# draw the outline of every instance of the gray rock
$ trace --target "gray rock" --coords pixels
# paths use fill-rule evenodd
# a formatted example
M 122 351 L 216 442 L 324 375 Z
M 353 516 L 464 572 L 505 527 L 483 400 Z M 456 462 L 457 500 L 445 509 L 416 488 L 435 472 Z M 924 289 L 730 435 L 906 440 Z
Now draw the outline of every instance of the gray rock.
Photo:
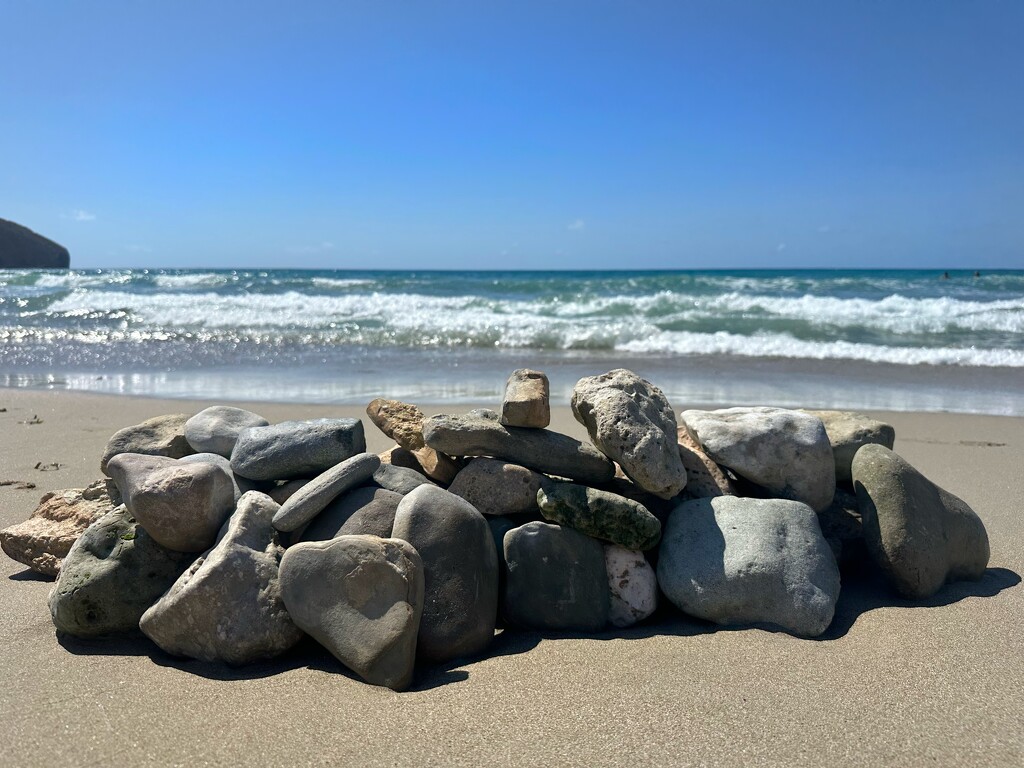
M 412 682 L 419 629 L 424 602 L 424 569 L 417 551 L 405 541 L 367 536 L 344 536 L 329 541 L 298 543 L 285 552 L 280 571 L 282 594 L 289 612 L 296 623 L 325 647 L 343 664 L 372 684 L 403 690 Z
M 665 499 L 678 495 L 686 485 L 687 476 L 678 452 L 676 435 L 677 427 L 674 414 L 662 391 L 627 369 L 616 369 L 602 375 L 582 378 L 575 385 L 572 397 L 572 410 L 577 420 L 586 427 L 594 444 L 607 456 L 617 462 L 628 477 L 640 488 Z
M 863 523 L 864 538 L 872 557 L 898 591 L 906 597 L 919 599 L 935 594 L 947 581 L 976 580 L 982 576 L 987 566 L 990 554 L 988 537 L 983 522 L 965 502 L 931 482 L 901 457 L 881 445 L 867 444 L 858 451 L 852 463 L 852 475 Z
M 456 476 L 448 490 L 452 493 L 463 498 L 485 515 L 529 514 L 537 516 L 537 493 L 544 487 L 548 487 L 553 483 L 548 478 L 522 466 L 488 458 L 477 458 L 470 461 Z
M 654 570 L 640 551 L 632 550 L 613 544 L 604 545 L 605 560 L 610 596 L 609 622 L 614 626 L 622 628 L 632 626 L 652 615 L 657 607 L 658 584 Z
M 690 498 L 707 498 L 724 495 L 740 495 L 737 488 L 725 471 L 706 454 L 695 439 L 689 434 L 684 426 L 678 426 L 677 435 L 679 453 L 688 477 L 685 493 Z
M 231 457 L 231 466 L 235 473 L 254 480 L 284 480 L 315 476 L 343 461 L 365 451 L 366 447 L 361 420 L 348 418 L 301 421 L 288 421 L 265 427 L 249 427 L 240 433 Z
M 177 460 L 182 463 L 207 463 L 220 467 L 232 479 L 235 502 L 239 500 L 243 494 L 249 491 L 258 491 L 263 492 L 268 490 L 267 483 L 254 481 L 236 475 L 232 472 L 229 460 L 220 454 L 205 452 L 190 455 Z
M 807 413 L 821 419 L 833 450 L 837 483 L 852 483 L 851 464 L 858 449 L 867 444 L 879 444 L 891 450 L 895 439 L 895 428 L 891 425 L 855 412 L 828 410 L 808 410 Z
M 44 575 L 56 576 L 61 566 L 61 562 L 79 536 L 94 522 L 114 509 L 115 505 L 107 493 L 105 482 L 101 480 L 90 484 L 87 488 L 61 490 L 45 494 L 40 500 L 38 507 L 27 520 L 0 531 L 0 546 L 9 557 Z
M 373 482 L 382 488 L 404 496 L 421 485 L 433 485 L 432 481 L 416 470 L 391 464 L 381 463 L 380 467 L 373 473 Z
M 869 558 L 863 536 L 862 523 L 856 496 L 844 490 L 837 488 L 832 504 L 825 510 L 818 513 L 819 523 L 823 534 L 840 566 L 868 561 Z
M 413 451 L 424 447 L 422 431 L 423 413 L 417 406 L 396 400 L 377 398 L 367 405 L 366 412 L 371 421 L 386 435 L 394 440 L 400 447 Z
M 410 469 L 426 477 L 430 480 L 442 486 L 447 487 L 464 465 L 464 460 L 456 459 L 426 446 L 412 451 L 397 446 L 378 455 L 383 463 L 405 469 Z
M 298 480 L 287 481 L 267 489 L 266 492 L 277 504 L 284 504 L 293 495 L 310 482 L 307 478 Z
M 544 518 L 557 524 L 575 529 L 589 536 L 607 541 L 632 550 L 647 550 L 656 546 L 661 536 L 661 522 L 642 505 L 624 497 L 592 488 L 566 483 L 557 483 L 545 490 L 538 491 L 537 502 Z
M 663 538 L 657 570 L 658 583 L 668 599 L 684 612 L 723 625 L 769 623 L 797 635 L 812 637 L 822 634 L 832 621 L 840 587 L 839 571 L 830 548 L 823 538 L 815 512 L 803 503 L 777 499 L 757 499 L 724 496 L 686 501 L 671 514 Z
M 437 487 L 421 486 L 402 498 L 396 513 L 392 537 L 409 542 L 421 555 L 425 576 L 425 594 L 423 616 L 420 625 L 418 644 L 420 657 L 428 661 L 437 662 L 478 653 L 486 648 L 494 634 L 498 598 L 498 561 L 490 530 L 483 516 L 468 502 Z
M 109 476 L 107 465 L 114 456 L 124 453 L 143 454 L 178 459 L 196 452 L 187 441 L 184 434 L 185 425 L 189 417 L 185 414 L 174 414 L 155 417 L 136 425 L 119 430 L 109 440 L 102 456 L 100 468 L 102 473 Z
M 64 559 L 58 578 L 49 596 L 49 607 L 54 625 L 59 632 L 82 638 L 137 632 L 141 615 L 164 594 L 194 559 L 194 555 L 171 551 L 159 545 L 129 514 L 125 507 L 121 506 L 110 512 L 91 525 L 76 541 Z
M 213 544 L 220 529 L 234 508 L 234 486 L 230 475 L 217 465 L 205 462 L 183 463 L 169 458 L 136 454 L 118 454 L 108 463 L 108 470 L 121 492 L 129 512 L 159 544 L 173 550 L 185 552 L 202 552 Z
M 689 410 L 682 413 L 682 421 L 711 459 L 779 497 L 804 502 L 817 511 L 824 510 L 831 503 L 835 488 L 835 466 L 830 443 L 821 420 L 804 412 L 770 407 L 734 408 L 712 411 Z
M 186 421 L 184 431 L 185 437 L 193 449 L 200 453 L 214 453 L 229 459 L 240 432 L 244 429 L 251 427 L 269 426 L 269 421 L 253 412 L 231 406 L 213 406 L 203 410 Z
M 503 605 L 505 619 L 509 624 L 525 628 L 555 630 L 598 631 L 606 625 L 609 615 L 610 599 L 603 547 L 599 542 L 572 529 L 542 522 L 530 522 L 505 534 L 504 551 L 506 563 L 506 584 Z
M 140 629 L 163 650 L 173 655 L 240 665 L 279 655 L 296 644 L 302 635 L 289 616 L 281 598 L 278 571 L 284 549 L 277 542 L 271 520 L 279 505 L 261 492 L 252 491 L 245 494 L 225 526 L 216 545 L 193 563 L 158 601 L 141 616 Z
M 506 426 L 528 428 L 546 428 L 550 422 L 549 383 L 548 378 L 543 372 L 527 369 L 517 369 L 512 373 L 507 381 L 503 401 L 500 422 Z
M 546 430 L 503 427 L 493 411 L 477 410 L 463 416 L 441 415 L 429 417 L 424 422 L 423 434 L 427 445 L 445 454 L 456 456 L 490 456 L 544 473 L 570 478 L 580 482 L 599 483 L 611 480 L 615 469 L 608 459 L 593 448 L 565 435 Z
M 375 454 L 361 453 L 338 464 L 319 475 L 292 495 L 280 508 L 274 518 L 273 525 L 278 531 L 291 532 L 305 525 L 318 514 L 339 495 L 371 478 L 376 470 L 381 466 L 380 460 Z
M 397 508 L 403 497 L 398 493 L 374 487 L 362 487 L 351 490 L 337 498 L 304 529 L 300 537 L 301 541 L 316 541 L 327 540 L 344 535 L 372 535 L 384 538 L 391 538 Z

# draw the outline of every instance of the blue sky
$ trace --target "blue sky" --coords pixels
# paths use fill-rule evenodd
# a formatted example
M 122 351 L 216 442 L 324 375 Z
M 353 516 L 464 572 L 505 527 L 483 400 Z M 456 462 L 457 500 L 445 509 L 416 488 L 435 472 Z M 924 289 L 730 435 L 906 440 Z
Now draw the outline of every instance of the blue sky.
M 1024 3 L 1016 2 L 553 2 L 101 2 L 12 2 L 0 9 L 0 213 L 69 246 L 74 266 L 414 268 L 1024 267 Z

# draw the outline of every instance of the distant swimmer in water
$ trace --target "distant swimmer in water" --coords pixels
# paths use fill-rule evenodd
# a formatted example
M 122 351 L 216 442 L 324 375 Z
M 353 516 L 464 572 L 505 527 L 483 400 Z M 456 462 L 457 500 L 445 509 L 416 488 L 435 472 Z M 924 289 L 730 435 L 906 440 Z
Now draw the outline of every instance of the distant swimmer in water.
M 942 280 L 948 280 L 951 278 L 947 270 L 945 273 L 944 271 L 941 277 Z
M 975 279 L 981 277 L 981 275 L 980 271 L 975 271 L 973 275 Z

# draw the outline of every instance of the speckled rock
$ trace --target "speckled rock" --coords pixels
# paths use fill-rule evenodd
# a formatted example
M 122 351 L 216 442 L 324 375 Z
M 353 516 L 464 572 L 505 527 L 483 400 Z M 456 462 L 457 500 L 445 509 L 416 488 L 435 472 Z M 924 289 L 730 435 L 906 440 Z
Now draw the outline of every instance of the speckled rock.
M 616 627 L 625 628 L 644 620 L 654 613 L 657 606 L 658 587 L 655 572 L 644 556 L 642 552 L 607 543 L 604 550 L 610 597 L 609 622 Z
M 278 531 L 291 532 L 305 525 L 338 496 L 348 490 L 357 486 L 373 477 L 374 472 L 382 465 L 378 456 L 368 453 L 362 453 L 343 461 L 317 476 L 291 496 L 280 508 L 274 517 L 273 524 Z
M 234 486 L 230 475 L 217 465 L 205 462 L 185 463 L 168 458 L 135 454 L 119 454 L 110 461 L 107 468 L 121 492 L 129 512 L 159 544 L 170 549 L 185 552 L 201 552 L 211 547 L 221 527 L 234 509 Z
M 373 535 L 382 538 L 391 538 L 396 511 L 403 496 L 381 488 L 361 487 L 344 493 L 319 514 L 302 532 L 300 539 L 304 541 L 328 540 L 343 535 Z
M 411 451 L 424 447 L 422 428 L 424 414 L 417 406 L 396 400 L 378 398 L 368 404 L 366 412 L 371 421 L 386 435 L 394 440 L 401 447 Z
M 485 515 L 538 514 L 537 495 L 539 490 L 552 484 L 548 478 L 527 468 L 495 459 L 477 458 L 470 461 L 456 476 L 448 490 L 452 493 L 465 499 Z
M 343 536 L 329 541 L 298 543 L 286 552 L 281 564 L 281 584 L 284 601 L 295 622 L 325 647 L 343 664 L 372 684 L 403 691 L 412 682 L 424 597 L 424 571 L 418 552 L 406 541 L 368 536 Z
M 988 537 L 983 522 L 965 502 L 931 482 L 901 457 L 881 445 L 867 444 L 858 450 L 852 464 L 852 475 L 863 523 L 864 538 L 872 557 L 898 591 L 906 597 L 920 599 L 934 594 L 948 581 L 975 580 L 981 577 L 987 566 L 990 554 Z
M 677 430 L 678 450 L 688 478 L 685 493 L 690 498 L 708 498 L 724 495 L 739 495 L 738 490 L 725 471 L 706 454 L 695 439 L 689 434 L 684 426 L 679 426 Z
M 549 381 L 544 373 L 528 369 L 516 369 L 507 380 L 502 406 L 500 422 L 506 426 L 529 428 L 546 428 L 550 422 Z
M 840 587 L 839 571 L 833 555 L 820 530 L 816 513 L 804 503 L 778 499 L 758 499 L 725 496 L 684 502 L 673 511 L 665 528 L 656 575 L 664 595 L 685 613 L 724 625 L 768 623 L 800 636 L 814 637 L 823 633 L 832 621 Z
M 102 455 L 100 468 L 102 473 L 109 476 L 107 465 L 116 454 L 129 453 L 166 457 L 176 459 L 195 453 L 185 436 L 185 425 L 189 417 L 185 414 L 174 414 L 154 417 L 139 424 L 121 429 L 110 438 Z
M 835 487 L 835 466 L 831 446 L 821 420 L 804 412 L 770 407 L 734 408 L 712 411 L 689 410 L 682 413 L 682 421 L 710 458 L 744 478 L 764 488 L 774 496 L 806 503 L 816 511 L 824 510 L 831 503 Z
M 895 431 L 894 426 L 855 412 L 828 410 L 808 410 L 807 413 L 821 419 L 833 450 L 837 483 L 852 483 L 851 467 L 854 456 L 860 447 L 867 444 L 879 444 L 891 450 L 895 439 Z
M 82 489 L 67 489 L 47 493 L 40 500 L 38 507 L 27 520 L 0 531 L 0 546 L 9 557 L 44 575 L 56 576 L 64 558 L 77 538 L 94 522 L 114 509 L 115 505 L 107 494 L 105 481 L 99 480 Z
M 537 492 L 537 503 L 545 519 L 563 526 L 567 526 L 587 535 L 634 550 L 647 550 L 657 545 L 661 535 L 661 524 L 656 517 L 640 504 L 627 498 L 593 488 L 567 483 L 558 483 Z
M 208 463 L 218 466 L 232 479 L 235 501 L 236 503 L 245 492 L 256 490 L 262 492 L 268 489 L 269 483 L 250 480 L 236 475 L 232 472 L 229 460 L 221 455 L 215 453 L 205 452 L 190 455 L 177 460 L 182 463 Z
M 84 638 L 137 632 L 141 615 L 161 597 L 193 560 L 195 555 L 171 551 L 157 544 L 122 505 L 96 521 L 80 536 L 66 556 L 56 582 L 49 596 L 49 606 L 53 622 L 58 632 Z
M 251 427 L 241 431 L 231 457 L 231 466 L 235 473 L 254 480 L 285 480 L 315 476 L 343 461 L 366 450 L 362 421 L 350 418 L 328 419 L 324 418 L 305 421 L 288 421 L 264 427 Z
M 586 427 L 594 444 L 607 456 L 615 461 L 632 481 L 641 488 L 662 498 L 671 498 L 679 494 L 687 483 L 687 476 L 678 452 L 676 436 L 677 427 L 674 414 L 662 391 L 627 369 L 616 369 L 602 375 L 582 378 L 575 385 L 572 397 L 572 410 L 577 420 Z
M 372 480 L 377 486 L 401 495 L 405 495 L 421 485 L 434 485 L 432 481 L 424 475 L 413 469 L 382 462 L 379 468 L 374 472 Z
M 279 506 L 267 495 L 252 490 L 244 495 L 227 523 L 216 545 L 193 563 L 159 600 L 142 615 L 139 629 L 164 650 L 173 655 L 240 665 L 279 655 L 297 643 L 303 634 L 289 617 L 281 597 L 277 571 L 284 549 L 277 542 L 271 519 Z
M 231 406 L 212 406 L 200 412 L 185 422 L 184 433 L 189 444 L 196 452 L 217 454 L 229 459 L 240 432 L 244 429 L 251 427 L 268 426 L 269 421 L 253 412 Z

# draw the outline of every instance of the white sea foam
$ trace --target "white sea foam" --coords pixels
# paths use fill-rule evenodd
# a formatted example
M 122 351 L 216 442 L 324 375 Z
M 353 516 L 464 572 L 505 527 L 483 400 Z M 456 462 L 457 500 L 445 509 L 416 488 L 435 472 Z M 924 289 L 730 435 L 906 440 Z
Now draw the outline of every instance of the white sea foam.
M 311 282 L 315 287 L 330 289 L 345 289 L 357 287 L 373 285 L 376 281 L 369 279 L 358 279 L 354 278 L 348 279 L 317 277 L 313 277 Z
M 232 281 L 232 274 L 200 272 L 198 273 L 166 274 L 158 274 L 154 276 L 153 283 L 159 287 L 169 289 L 184 289 L 223 286 Z

